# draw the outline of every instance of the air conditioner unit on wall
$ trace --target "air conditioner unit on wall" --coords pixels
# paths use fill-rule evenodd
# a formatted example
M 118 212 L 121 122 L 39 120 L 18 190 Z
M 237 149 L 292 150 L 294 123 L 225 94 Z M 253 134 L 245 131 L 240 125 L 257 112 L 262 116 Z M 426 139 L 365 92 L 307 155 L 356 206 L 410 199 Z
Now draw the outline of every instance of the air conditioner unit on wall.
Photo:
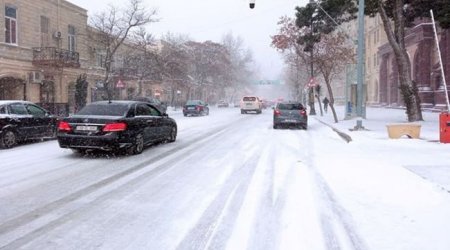
M 34 72 L 30 72 L 29 76 L 31 84 L 32 83 L 41 83 L 43 79 L 43 74 L 41 72 L 37 71 L 32 71 Z
M 61 33 L 60 31 L 55 31 L 53 34 L 53 38 L 56 39 L 61 39 L 62 34 Z

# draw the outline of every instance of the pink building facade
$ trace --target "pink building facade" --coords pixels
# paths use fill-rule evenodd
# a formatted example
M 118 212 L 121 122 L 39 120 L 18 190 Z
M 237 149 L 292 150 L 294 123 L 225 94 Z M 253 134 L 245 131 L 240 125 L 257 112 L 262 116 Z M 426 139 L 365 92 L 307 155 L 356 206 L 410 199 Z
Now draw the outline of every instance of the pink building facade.
M 434 33 L 433 28 L 429 21 L 423 21 L 409 30 L 405 40 L 412 67 L 412 78 L 417 84 L 423 108 L 434 109 L 442 109 L 446 108 L 446 100 L 442 74 L 441 73 L 438 52 L 434 38 Z M 389 44 L 385 44 L 378 49 L 378 53 L 381 60 L 379 78 L 380 79 L 379 100 L 381 105 L 390 106 L 404 106 L 399 88 L 398 73 L 397 66 L 393 52 Z M 450 30 L 438 30 L 438 36 L 447 84 L 447 89 L 450 89 L 449 85 L 450 81 Z

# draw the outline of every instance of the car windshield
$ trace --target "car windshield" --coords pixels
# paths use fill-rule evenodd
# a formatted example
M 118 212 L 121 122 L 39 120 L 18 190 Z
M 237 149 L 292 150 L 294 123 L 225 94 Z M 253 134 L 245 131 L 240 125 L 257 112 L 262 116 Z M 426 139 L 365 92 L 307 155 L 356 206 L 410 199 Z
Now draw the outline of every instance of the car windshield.
M 196 100 L 189 100 L 191 101 L 187 101 L 186 104 L 187 105 L 199 105 L 202 103 L 200 101 Z
M 256 101 L 256 97 L 245 97 L 244 96 L 243 101 Z
M 86 106 L 77 113 L 77 115 L 87 115 L 106 116 L 125 116 L 127 113 L 129 109 L 129 105 L 127 104 L 112 103 L 108 104 L 103 103 L 101 104 L 91 104 Z
M 299 110 L 303 109 L 303 105 L 299 103 L 281 103 L 277 105 L 277 108 L 283 110 Z

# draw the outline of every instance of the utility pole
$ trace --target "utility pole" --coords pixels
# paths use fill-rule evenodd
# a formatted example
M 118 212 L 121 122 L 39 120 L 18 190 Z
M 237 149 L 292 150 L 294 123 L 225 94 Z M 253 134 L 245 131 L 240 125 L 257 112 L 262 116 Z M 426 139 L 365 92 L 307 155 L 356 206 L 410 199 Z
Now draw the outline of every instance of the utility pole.
M 364 0 L 359 0 L 358 9 L 358 46 L 357 53 L 358 57 L 357 64 L 357 95 L 356 112 L 358 117 L 357 124 L 354 129 L 357 130 L 363 130 L 364 128 L 362 125 L 362 119 L 360 118 L 365 118 L 365 106 L 363 106 L 364 92 L 363 86 L 364 80 L 364 63 L 365 65 L 364 56 L 365 39 L 364 36 L 364 8 L 365 4 Z
M 314 80 L 314 66 L 313 62 L 314 56 L 313 58 L 314 48 L 314 41 L 315 43 L 314 34 L 314 28 L 313 30 L 314 19 L 316 12 L 316 6 L 315 8 L 314 6 L 315 10 L 311 17 L 311 22 L 310 29 L 311 33 L 310 42 L 310 71 L 310 79 L 309 83 L 313 82 Z M 310 111 L 309 115 L 316 115 L 315 107 L 314 102 L 315 104 L 315 90 L 314 92 L 315 87 L 313 83 L 311 86 L 308 86 L 309 88 L 308 94 L 309 98 Z M 312 5 L 315 3 L 314 0 L 310 0 L 310 4 Z

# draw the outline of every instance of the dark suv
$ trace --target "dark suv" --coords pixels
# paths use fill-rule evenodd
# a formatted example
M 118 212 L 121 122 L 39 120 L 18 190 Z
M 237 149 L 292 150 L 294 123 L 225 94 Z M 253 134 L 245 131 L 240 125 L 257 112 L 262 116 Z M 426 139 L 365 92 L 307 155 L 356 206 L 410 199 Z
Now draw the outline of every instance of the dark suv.
M 308 125 L 307 124 L 308 119 L 306 109 L 301 103 L 297 102 L 280 102 L 275 105 L 273 116 L 273 128 L 276 129 L 282 126 L 288 127 L 289 126 L 293 126 L 302 128 L 306 130 Z
M 54 138 L 56 137 L 57 117 L 51 114 L 46 110 L 39 106 L 31 102 L 15 100 L 0 100 L 0 148 L 11 148 L 20 141 L 35 139 Z

